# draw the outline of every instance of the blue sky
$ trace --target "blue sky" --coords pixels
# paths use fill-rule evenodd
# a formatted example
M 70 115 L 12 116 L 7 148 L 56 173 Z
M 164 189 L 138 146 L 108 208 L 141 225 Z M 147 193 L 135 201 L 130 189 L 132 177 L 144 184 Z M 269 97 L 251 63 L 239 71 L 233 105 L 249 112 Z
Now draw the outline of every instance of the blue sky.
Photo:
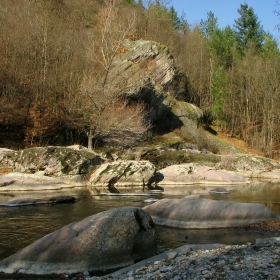
M 247 3 L 251 7 L 253 8 L 255 13 L 258 17 L 258 19 L 263 27 L 264 31 L 269 31 L 279 43 L 280 39 L 280 31 L 278 31 L 276 27 L 280 22 L 280 15 L 278 18 L 273 11 L 280 10 L 280 5 L 276 6 L 277 0 L 248 0 L 246 1 L 236 0 L 170 0 L 167 2 L 172 5 L 180 16 L 184 11 L 185 15 L 185 18 L 189 24 L 194 25 L 200 23 L 201 19 L 206 20 L 208 11 L 212 11 L 218 20 L 218 27 L 223 28 L 229 25 L 233 28 L 234 20 L 239 18 L 238 10 L 241 4 Z

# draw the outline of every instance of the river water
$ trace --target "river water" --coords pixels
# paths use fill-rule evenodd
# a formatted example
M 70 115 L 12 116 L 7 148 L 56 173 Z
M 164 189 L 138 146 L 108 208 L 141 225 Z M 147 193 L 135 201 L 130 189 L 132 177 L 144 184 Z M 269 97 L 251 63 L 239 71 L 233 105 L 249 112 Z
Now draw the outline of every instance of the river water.
M 224 187 L 231 190 L 229 195 L 211 195 L 207 192 L 212 187 L 191 186 L 179 187 L 168 187 L 162 196 L 157 197 L 135 196 L 114 197 L 106 196 L 101 196 L 91 197 L 82 195 L 76 203 L 70 204 L 44 205 L 17 207 L 0 207 L 0 260 L 14 253 L 42 237 L 72 222 L 75 222 L 89 216 L 115 207 L 126 206 L 130 206 L 143 207 L 147 204 L 146 199 L 175 198 L 181 197 L 187 194 L 198 193 L 203 193 L 203 197 L 219 200 L 225 200 L 247 202 L 257 202 L 267 205 L 271 210 L 280 215 L 280 183 L 265 182 L 261 182 L 240 186 Z M 159 248 L 169 249 L 178 247 L 186 244 L 205 243 L 239 244 L 247 242 L 252 242 L 255 238 L 268 237 L 257 231 L 240 229 L 222 229 L 200 230 L 187 230 L 173 229 L 162 227 L 157 227 L 157 240 Z M 12 194 L 4 195 L 0 193 L 0 203 L 6 202 L 15 198 Z M 57 194 L 52 193 L 46 194 L 32 193 L 32 196 L 37 198 L 42 196 L 49 197 Z M 74 192 L 74 195 L 79 196 L 80 192 Z M 30 192 L 27 196 L 31 197 Z M 58 196 L 63 193 L 57 193 Z

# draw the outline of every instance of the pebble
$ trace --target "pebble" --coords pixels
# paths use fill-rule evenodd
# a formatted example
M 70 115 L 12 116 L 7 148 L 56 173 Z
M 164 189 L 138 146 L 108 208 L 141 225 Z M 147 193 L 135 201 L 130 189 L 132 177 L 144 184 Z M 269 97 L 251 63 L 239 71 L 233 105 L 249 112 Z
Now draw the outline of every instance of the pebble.
M 151 263 L 146 266 L 122 275 L 114 276 L 114 274 L 98 277 L 94 276 L 84 278 L 87 280 L 107 280 L 111 279 L 130 280 L 142 279 L 151 280 L 162 280 L 166 279 L 177 280 L 189 279 L 193 280 L 198 279 L 238 279 L 246 279 L 255 280 L 268 279 L 273 280 L 280 279 L 280 240 L 276 238 L 271 238 L 270 240 L 266 240 L 257 244 L 235 245 L 223 246 L 217 249 L 193 251 L 193 252 L 178 256 L 175 258 L 158 261 Z

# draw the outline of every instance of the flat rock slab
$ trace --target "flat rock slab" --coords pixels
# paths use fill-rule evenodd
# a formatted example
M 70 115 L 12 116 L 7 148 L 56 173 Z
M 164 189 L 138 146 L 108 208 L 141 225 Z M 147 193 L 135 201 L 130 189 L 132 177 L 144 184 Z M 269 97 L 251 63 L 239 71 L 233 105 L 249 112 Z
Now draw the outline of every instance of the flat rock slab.
M 254 171 L 243 171 L 243 174 L 249 178 L 253 178 L 266 179 L 280 180 L 280 172 L 276 170 L 274 171 L 256 170 L 252 170 Z
M 0 273 L 10 274 L 11 278 L 21 274 L 39 275 L 62 274 L 70 275 L 76 273 L 81 273 L 85 271 L 94 272 L 99 272 L 104 270 L 121 268 L 152 256 L 155 255 L 157 250 L 154 224 L 148 212 L 136 207 L 121 207 L 105 211 L 82 220 L 78 222 L 72 223 L 42 238 L 9 257 L 0 262 Z
M 0 192 L 15 191 L 29 191 L 52 190 L 57 190 L 69 188 L 73 188 L 73 184 L 66 183 L 58 178 L 50 177 L 35 173 L 36 174 L 26 174 L 14 172 L 15 173 L 10 173 L 3 175 L 0 174 Z
M 199 198 L 196 196 L 191 196 L 191 198 L 171 199 L 163 199 L 156 202 L 143 208 L 150 213 L 156 225 L 167 226 L 177 228 L 193 229 L 206 228 L 223 228 L 244 225 L 265 221 L 280 220 L 280 217 L 265 206 L 257 203 L 245 203 L 225 201 L 217 201 L 209 199 Z
M 53 197 L 41 199 L 37 198 L 25 198 L 17 199 L 10 201 L 6 203 L 0 204 L 0 206 L 9 207 L 27 206 L 32 205 L 51 204 L 73 203 L 76 201 L 76 198 L 72 196 L 53 196 Z
M 160 170 L 157 174 L 157 183 L 160 185 L 176 185 L 199 184 L 239 184 L 243 184 L 248 182 L 247 178 L 241 173 L 231 171 L 223 170 L 218 170 L 212 167 L 206 166 L 195 166 L 192 164 L 182 164 L 178 165 L 172 165 Z

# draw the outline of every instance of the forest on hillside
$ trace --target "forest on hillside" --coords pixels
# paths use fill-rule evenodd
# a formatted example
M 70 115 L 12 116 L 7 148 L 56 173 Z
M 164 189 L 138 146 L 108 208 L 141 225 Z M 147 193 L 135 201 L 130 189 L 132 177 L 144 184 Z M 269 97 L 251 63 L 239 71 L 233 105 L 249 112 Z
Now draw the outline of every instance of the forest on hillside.
M 122 133 L 131 133 L 142 135 L 154 126 L 147 120 L 145 104 L 134 104 L 113 93 L 107 79 L 113 60 L 122 50 L 122 43 L 124 39 L 136 40 L 140 39 L 155 41 L 167 46 L 172 53 L 180 74 L 179 90 L 175 94 L 177 99 L 192 103 L 201 108 L 207 118 L 207 123 L 230 135 L 244 140 L 248 146 L 263 151 L 268 157 L 277 157 L 280 150 L 279 122 L 280 118 L 280 52 L 276 41 L 271 34 L 264 31 L 253 8 L 244 3 L 238 10 L 239 15 L 234 25 L 219 29 L 218 20 L 211 11 L 197 26 L 190 26 L 186 17 L 177 14 L 174 8 L 166 5 L 164 1 L 118 0 L 0 0 L 0 146 L 15 148 L 60 144 L 86 143 L 86 133 L 91 133 L 93 138 L 110 142 L 111 136 L 117 137 Z

